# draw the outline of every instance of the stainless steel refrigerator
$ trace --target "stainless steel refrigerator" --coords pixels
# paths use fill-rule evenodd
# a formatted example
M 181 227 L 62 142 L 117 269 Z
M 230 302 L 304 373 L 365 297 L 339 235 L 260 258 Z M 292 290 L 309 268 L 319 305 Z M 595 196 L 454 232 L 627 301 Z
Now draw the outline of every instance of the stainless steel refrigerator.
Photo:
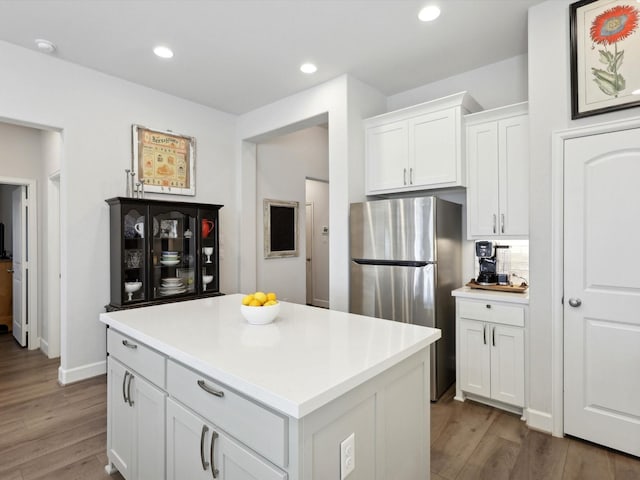
M 431 399 L 436 401 L 455 380 L 455 303 L 450 291 L 461 286 L 461 206 L 435 197 L 420 197 L 381 200 L 350 204 L 350 311 L 380 318 L 438 328 L 442 331 L 442 338 L 431 347 Z

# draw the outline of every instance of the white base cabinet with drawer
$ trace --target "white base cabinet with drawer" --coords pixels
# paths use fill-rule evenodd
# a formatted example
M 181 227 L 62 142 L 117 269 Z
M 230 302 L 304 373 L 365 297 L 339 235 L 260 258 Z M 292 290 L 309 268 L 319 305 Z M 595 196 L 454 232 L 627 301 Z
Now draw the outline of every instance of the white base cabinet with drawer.
M 138 479 L 145 480 L 163 479 L 165 475 L 164 446 L 165 428 L 165 393 L 147 381 L 138 373 L 131 370 L 110 356 L 108 362 L 108 400 L 107 453 L 110 462 L 106 469 L 108 473 L 114 473 L 114 467 L 128 480 Z
M 493 301 L 478 301 L 458 298 L 456 302 L 457 364 L 456 399 L 463 400 L 467 397 L 515 412 L 521 413 L 525 405 L 525 354 L 524 329 L 526 312 L 526 306 L 522 305 L 503 304 Z

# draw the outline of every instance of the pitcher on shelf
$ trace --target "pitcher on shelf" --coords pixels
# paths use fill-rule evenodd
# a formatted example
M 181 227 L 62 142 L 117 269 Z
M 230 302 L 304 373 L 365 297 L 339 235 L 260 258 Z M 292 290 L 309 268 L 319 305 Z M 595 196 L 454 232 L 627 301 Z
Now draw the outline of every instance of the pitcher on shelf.
M 213 231 L 214 226 L 214 222 L 203 217 L 202 222 L 202 238 L 207 238 L 209 234 Z

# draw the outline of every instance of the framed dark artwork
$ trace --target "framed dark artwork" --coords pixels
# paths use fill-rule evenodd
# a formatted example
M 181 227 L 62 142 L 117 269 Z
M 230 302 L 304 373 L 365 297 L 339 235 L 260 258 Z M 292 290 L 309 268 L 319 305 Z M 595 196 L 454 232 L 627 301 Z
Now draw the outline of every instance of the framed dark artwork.
M 640 33 L 637 28 L 640 17 L 640 4 L 634 0 L 583 0 L 570 5 L 571 90 L 573 119 L 640 106 Z
M 132 171 L 136 173 L 137 180 L 144 183 L 144 192 L 153 192 L 186 195 L 195 195 L 195 153 L 196 143 L 195 138 L 166 131 L 155 130 L 138 125 L 132 125 Z
M 298 256 L 298 210 L 299 202 L 293 201 L 284 201 L 264 199 L 263 203 L 264 215 L 264 256 L 266 259 Z

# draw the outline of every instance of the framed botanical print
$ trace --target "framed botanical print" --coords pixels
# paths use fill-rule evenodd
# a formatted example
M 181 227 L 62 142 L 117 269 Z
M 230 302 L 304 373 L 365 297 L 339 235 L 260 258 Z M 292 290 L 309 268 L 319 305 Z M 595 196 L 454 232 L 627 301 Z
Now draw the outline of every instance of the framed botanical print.
M 185 195 L 195 195 L 195 138 L 168 131 L 155 130 L 138 125 L 132 125 L 132 145 L 133 149 L 132 162 L 132 171 L 136 173 L 138 181 L 144 182 L 144 192 L 152 192 Z
M 572 119 L 640 106 L 640 33 L 637 28 L 640 15 L 640 4 L 635 0 L 583 0 L 570 5 Z

